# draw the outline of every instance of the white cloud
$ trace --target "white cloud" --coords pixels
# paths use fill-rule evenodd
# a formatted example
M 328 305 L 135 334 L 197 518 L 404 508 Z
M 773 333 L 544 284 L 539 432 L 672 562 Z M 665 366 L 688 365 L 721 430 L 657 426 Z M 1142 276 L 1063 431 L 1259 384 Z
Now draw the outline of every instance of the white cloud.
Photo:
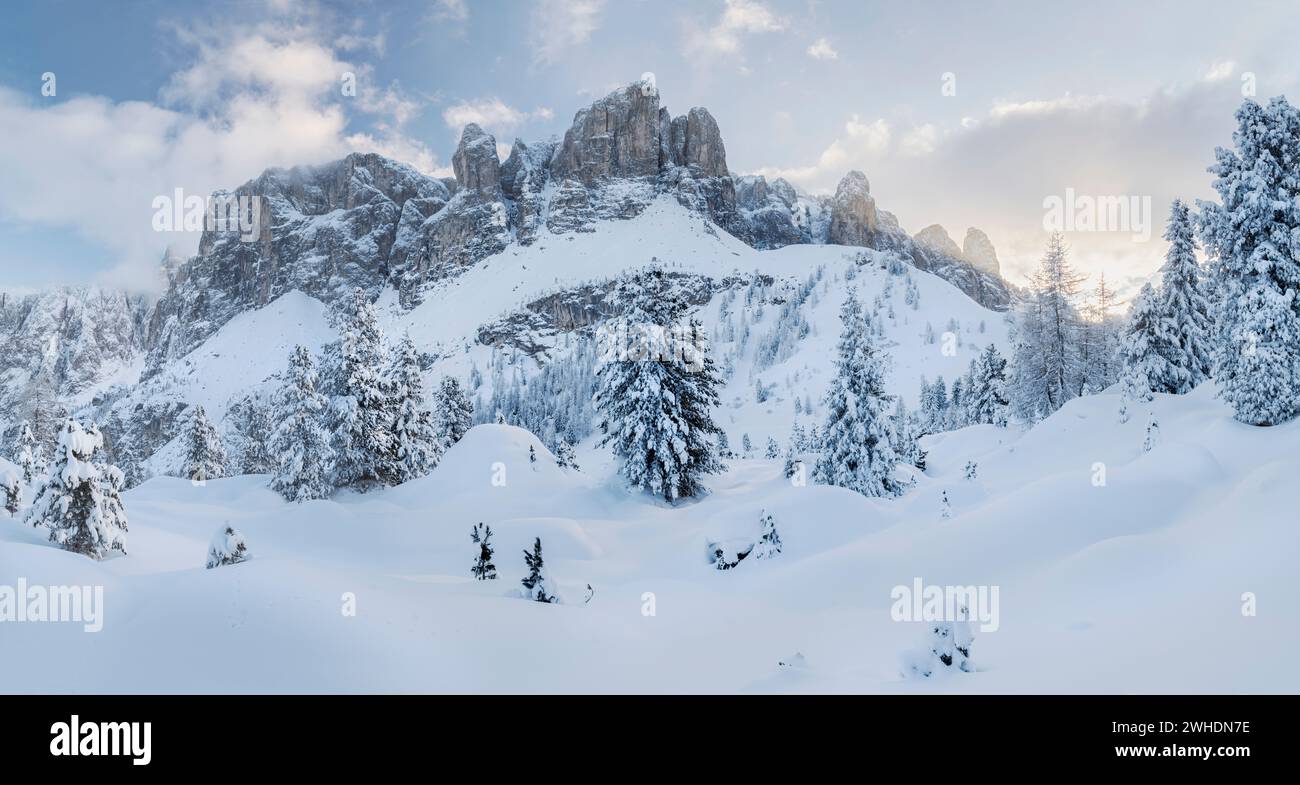
M 402 125 L 418 112 L 419 104 L 403 96 L 396 84 L 379 90 L 369 83 L 370 67 L 342 59 L 335 53 L 339 36 L 329 31 L 288 24 L 267 23 L 205 32 L 176 30 L 195 56 L 160 91 L 159 102 L 115 101 L 96 95 L 49 100 L 0 87 L 0 125 L 6 132 L 0 152 L 0 219 L 72 230 L 109 251 L 119 262 L 106 281 L 131 286 L 150 285 L 163 249 L 172 244 L 183 254 L 196 251 L 198 234 L 159 234 L 152 230 L 153 198 L 182 189 L 186 195 L 204 196 L 216 189 L 235 187 L 271 166 L 322 163 L 356 151 L 378 151 L 433 173 L 439 164 L 426 145 L 403 134 Z M 345 70 L 357 74 L 357 96 L 343 97 L 340 79 Z M 349 131 L 349 117 L 366 114 L 373 120 L 369 131 Z
M 744 36 L 751 34 L 783 31 L 788 23 L 757 0 L 726 0 L 721 17 L 710 26 L 690 25 L 687 30 L 685 47 L 688 52 L 699 52 L 729 55 L 736 55 L 741 53 Z
M 573 47 L 584 44 L 598 27 L 605 0 L 536 0 L 531 19 L 534 58 L 537 63 L 549 64 L 558 60 Z
M 911 129 L 900 138 L 899 151 L 902 155 L 914 157 L 930 154 L 935 150 L 939 135 L 937 127 L 931 124 L 925 124 Z
M 1161 238 L 1169 203 L 1175 196 L 1188 200 L 1214 197 L 1206 167 L 1214 161 L 1214 147 L 1229 145 L 1241 96 L 1233 82 L 1195 79 L 1185 84 L 1160 86 L 1147 96 L 1128 100 L 1104 96 L 1065 95 L 1053 98 L 993 103 L 985 112 L 966 116 L 948 126 L 922 123 L 903 130 L 884 118 L 867 123 L 854 116 L 809 164 L 761 169 L 758 173 L 784 177 L 814 192 L 830 193 L 847 170 L 866 171 L 879 206 L 897 214 L 903 226 L 911 231 L 937 221 L 958 238 L 967 226 L 981 227 L 992 237 L 1008 278 L 1024 283 L 1043 254 L 1043 199 L 1072 188 L 1076 194 L 1151 198 L 1151 240 L 1134 242 L 1133 232 L 1073 232 L 1067 237 L 1075 263 L 1090 276 L 1102 272 L 1125 298 L 1151 276 L 1162 262 L 1165 246 Z M 1278 93 L 1294 85 L 1278 85 Z
M 549 120 L 553 118 L 553 113 L 549 108 L 541 107 L 531 111 L 523 111 L 510 106 L 498 98 L 490 97 L 461 102 L 447 108 L 442 115 L 447 126 L 458 134 L 468 124 L 475 123 L 492 133 L 504 135 L 512 132 L 531 120 Z
M 811 57 L 818 60 L 836 60 L 839 56 L 837 52 L 826 38 L 824 37 L 818 39 L 811 45 L 807 49 L 807 54 Z
M 1236 63 L 1230 60 L 1213 63 L 1203 76 L 1204 80 L 1210 82 L 1219 81 L 1231 77 L 1236 69 Z
M 444 19 L 455 22 L 463 22 L 467 20 L 469 16 L 469 10 L 465 0 L 437 0 L 437 8 L 435 12 L 435 18 L 440 19 Z

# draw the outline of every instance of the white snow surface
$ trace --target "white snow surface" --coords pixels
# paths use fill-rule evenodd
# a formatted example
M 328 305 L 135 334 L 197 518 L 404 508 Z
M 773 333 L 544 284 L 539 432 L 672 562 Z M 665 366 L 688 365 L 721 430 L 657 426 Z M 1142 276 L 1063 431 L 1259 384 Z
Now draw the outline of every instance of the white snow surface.
M 1300 422 L 1263 430 L 1235 423 L 1207 385 L 1184 397 L 1158 396 L 1152 406 L 1163 427 L 1161 444 L 1144 454 L 1140 423 L 1118 424 L 1116 395 L 1079 398 L 1026 434 L 981 425 L 929 439 L 930 470 L 904 498 L 881 502 L 828 486 L 794 487 L 781 476 L 781 461 L 741 460 L 710 482 L 710 496 L 675 508 L 618 487 L 606 454 L 579 450 L 583 472 L 563 471 L 532 434 L 511 426 L 474 427 L 431 475 L 396 488 L 296 505 L 280 501 L 257 476 L 210 481 L 204 486 L 158 477 L 124 495 L 131 522 L 127 556 L 95 562 L 50 546 L 41 531 L 0 519 L 0 575 L 41 585 L 79 583 L 104 586 L 104 630 L 87 634 L 79 624 L 5 623 L 0 675 L 3 692 L 938 692 L 1295 692 L 1300 680 L 1285 653 L 1300 644 L 1294 563 L 1300 543 L 1287 483 L 1300 469 Z M 926 624 L 890 620 L 890 590 L 920 577 L 927 584 L 991 584 L 1000 587 L 1000 629 L 977 634 L 972 651 L 976 672 L 929 680 L 901 677 L 903 656 L 925 640 Z M 706 543 L 729 537 L 758 537 L 762 509 L 773 513 L 785 548 L 774 560 L 748 560 L 723 573 L 707 564 Z M 548 570 L 567 600 L 552 606 L 518 599 L 523 550 L 540 536 Z M 203 569 L 209 536 L 226 521 L 240 529 L 258 558 L 222 569 Z M 499 581 L 472 581 L 470 528 L 480 520 L 492 525 Z M 1241 614 L 1244 592 L 1258 597 L 1258 616 Z M 801 669 L 777 666 L 795 650 L 805 657 Z M 946 489 L 954 517 L 941 520 L 939 496 Z M 1093 485 L 1097 462 L 1106 464 L 1106 485 Z M 963 479 L 968 460 L 978 461 L 978 480 Z M 355 596 L 355 617 L 342 613 L 348 594 Z

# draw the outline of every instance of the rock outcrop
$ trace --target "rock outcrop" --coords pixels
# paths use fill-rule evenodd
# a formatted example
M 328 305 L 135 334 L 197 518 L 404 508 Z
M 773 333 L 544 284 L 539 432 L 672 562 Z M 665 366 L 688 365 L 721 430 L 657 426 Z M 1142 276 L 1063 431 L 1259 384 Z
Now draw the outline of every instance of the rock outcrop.
M 912 237 L 916 242 L 926 248 L 938 252 L 954 259 L 963 259 L 962 249 L 951 239 L 944 227 L 938 224 L 932 224 L 918 232 Z
M 460 189 L 471 191 L 487 201 L 499 201 L 502 194 L 502 178 L 495 138 L 476 124 L 472 123 L 464 127 L 458 147 L 453 156 L 453 166 L 455 177 Z
M 856 246 L 877 247 L 873 244 L 879 221 L 875 201 L 870 192 L 869 182 L 862 172 L 854 170 L 849 172 L 840 182 L 831 203 L 831 215 L 828 241 L 833 244 Z
M 658 175 L 660 166 L 660 117 L 659 92 L 650 82 L 644 80 L 612 93 L 576 114 L 573 123 L 556 152 L 550 168 L 553 176 L 559 180 L 574 179 L 591 188 L 607 178 L 653 178 Z
M 982 231 L 973 227 L 968 229 L 963 243 L 962 254 L 965 259 L 978 270 L 993 276 L 1000 276 L 1000 266 L 994 246 L 986 234 Z

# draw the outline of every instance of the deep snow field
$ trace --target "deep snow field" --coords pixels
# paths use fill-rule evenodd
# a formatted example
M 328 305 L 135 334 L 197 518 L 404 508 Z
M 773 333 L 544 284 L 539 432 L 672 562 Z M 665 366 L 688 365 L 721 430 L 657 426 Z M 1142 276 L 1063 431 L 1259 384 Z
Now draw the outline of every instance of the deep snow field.
M 1116 395 L 1078 398 L 1027 433 L 979 426 L 928 438 L 929 471 L 906 496 L 884 502 L 832 487 L 791 485 L 777 460 L 738 460 L 710 482 L 711 496 L 674 508 L 619 488 L 608 453 L 581 445 L 580 472 L 561 469 L 531 433 L 509 426 L 479 425 L 451 450 L 433 474 L 400 487 L 297 505 L 285 503 L 256 475 L 208 482 L 206 486 L 160 476 L 126 493 L 130 554 L 98 563 L 47 544 L 43 532 L 0 516 L 0 575 L 34 584 L 103 584 L 104 629 L 87 634 L 78 623 L 6 623 L 0 627 L 0 691 L 5 692 L 1126 692 L 1296 692 L 1300 675 L 1290 654 L 1300 646 L 1300 535 L 1291 484 L 1300 473 L 1300 422 L 1262 430 L 1235 423 L 1207 385 L 1184 397 L 1158 396 L 1153 406 L 1162 434 L 1151 453 L 1142 450 L 1145 415 L 1119 425 Z M 919 578 L 927 584 L 991 584 L 1000 587 L 999 630 L 977 634 L 971 654 L 978 670 L 926 679 L 902 677 L 903 654 L 926 642 L 926 624 L 891 620 L 891 589 Z M 706 559 L 706 543 L 725 537 L 757 538 L 760 510 L 773 512 L 785 550 L 778 557 L 717 572 Z M 523 549 L 536 535 L 565 602 L 550 606 L 518 598 Z M 204 570 L 208 539 L 227 521 L 244 533 L 254 557 L 244 564 Z M 472 581 L 470 527 L 479 520 L 493 525 L 499 581 Z M 1241 613 L 1246 591 L 1257 598 L 1257 616 Z M 941 517 L 940 493 L 947 490 L 953 517 Z M 345 592 L 355 595 L 355 616 L 343 614 Z M 1105 485 L 1094 485 L 1098 462 L 1105 464 Z M 971 460 L 979 465 L 975 481 L 963 476 Z M 800 667 L 782 667 L 798 652 Z

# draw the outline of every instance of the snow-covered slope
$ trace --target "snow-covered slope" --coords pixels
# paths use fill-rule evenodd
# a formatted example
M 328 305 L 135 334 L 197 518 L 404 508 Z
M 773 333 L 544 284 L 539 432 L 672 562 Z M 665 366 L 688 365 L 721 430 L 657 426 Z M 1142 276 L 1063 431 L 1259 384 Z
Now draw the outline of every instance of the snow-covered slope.
M 0 573 L 42 584 L 104 585 L 104 629 L 85 634 L 79 625 L 29 623 L 8 631 L 3 659 L 9 664 L 41 662 L 41 668 L 0 668 L 0 691 L 578 691 L 1149 692 L 1296 691 L 1300 683 L 1284 653 L 1300 644 L 1294 565 L 1300 543 L 1285 484 L 1300 470 L 1300 423 L 1260 430 L 1235 423 L 1207 386 L 1186 397 L 1158 396 L 1152 407 L 1164 434 L 1152 452 L 1142 452 L 1142 425 L 1118 423 L 1112 394 L 1077 399 L 1026 434 L 980 426 L 929 439 L 930 473 L 897 501 L 870 500 L 838 488 L 790 485 L 776 460 L 736 461 L 700 502 L 673 508 L 621 490 L 598 453 L 579 451 L 584 472 L 557 469 L 545 447 L 518 427 L 475 427 L 431 475 L 398 488 L 300 505 L 285 504 L 255 476 L 213 481 L 203 487 L 159 477 L 125 495 L 131 518 L 129 556 L 99 563 L 50 547 L 35 530 L 0 520 Z M 901 679 L 901 655 L 924 640 L 926 624 L 890 620 L 891 589 L 919 578 L 929 585 L 998 585 L 1000 593 L 999 629 L 977 634 L 972 653 L 978 671 L 936 680 Z M 705 559 L 708 542 L 757 536 L 761 509 L 774 514 L 785 549 L 778 557 L 719 573 Z M 565 604 L 551 606 L 517 599 L 523 548 L 538 536 Z M 227 521 L 245 534 L 254 557 L 246 564 L 203 570 L 207 539 Z M 500 581 L 472 582 L 470 527 L 481 520 L 493 526 Z M 1258 598 L 1259 616 L 1242 615 L 1245 592 Z M 947 491 L 953 516 L 941 517 L 939 496 Z M 805 657 L 801 668 L 780 667 L 798 651 Z M 964 479 L 966 461 L 978 462 L 977 479 Z M 1105 485 L 1094 484 L 1099 463 L 1105 465 Z
M 407 333 L 432 360 L 425 372 L 427 391 L 445 374 L 467 381 L 474 369 L 487 372 L 499 352 L 479 338 L 483 325 L 520 312 L 539 299 L 585 286 L 605 288 L 623 272 L 657 262 L 676 274 L 696 276 L 707 293 L 697 315 L 715 336 L 714 353 L 734 357 L 728 382 L 721 390 L 724 402 L 721 422 L 737 446 L 745 433 L 759 446 L 770 436 L 783 445 L 788 438 L 796 396 L 815 407 L 804 426 L 821 415 L 819 402 L 829 380 L 833 348 L 839 332 L 838 309 L 851 285 L 868 306 L 879 296 L 886 348 L 893 358 L 889 387 L 914 408 L 921 375 L 951 379 L 961 374 L 979 349 L 992 342 L 1008 355 L 1005 315 L 982 307 L 948 282 L 873 250 L 855 247 L 804 244 L 757 251 L 667 196 L 660 196 L 633 219 L 598 222 L 591 231 L 553 234 L 543 226 L 529 246 L 513 245 L 427 290 L 419 307 L 404 309 L 391 288 L 379 300 L 382 325 L 392 342 Z M 85 390 L 83 415 L 100 423 L 116 441 L 112 459 L 126 467 L 130 482 L 177 471 L 180 435 L 191 407 L 202 404 L 236 454 L 241 439 L 231 408 L 249 395 L 268 391 L 267 383 L 285 367 L 290 350 L 299 342 L 316 353 L 336 336 L 325 304 L 295 289 L 260 308 L 239 313 L 189 353 L 169 363 L 139 384 L 127 384 L 120 372 Z M 768 367 L 756 368 L 757 346 L 778 328 L 779 302 L 812 276 L 819 278 L 814 295 L 798 309 L 812 331 L 794 345 L 793 354 Z M 771 282 L 753 304 L 731 303 L 727 318 L 752 335 L 745 347 L 722 339 L 724 294 L 741 294 L 756 277 Z M 529 338 L 548 348 L 550 360 L 562 359 L 574 333 L 551 328 Z M 484 372 L 481 384 L 469 386 L 471 398 L 490 399 L 495 376 Z M 525 377 L 536 373 L 542 361 L 508 357 Z M 942 335 L 952 321 L 958 325 L 951 354 L 945 354 Z M 773 393 L 762 405 L 754 399 L 758 380 Z M 915 287 L 916 308 L 906 303 L 908 286 Z

